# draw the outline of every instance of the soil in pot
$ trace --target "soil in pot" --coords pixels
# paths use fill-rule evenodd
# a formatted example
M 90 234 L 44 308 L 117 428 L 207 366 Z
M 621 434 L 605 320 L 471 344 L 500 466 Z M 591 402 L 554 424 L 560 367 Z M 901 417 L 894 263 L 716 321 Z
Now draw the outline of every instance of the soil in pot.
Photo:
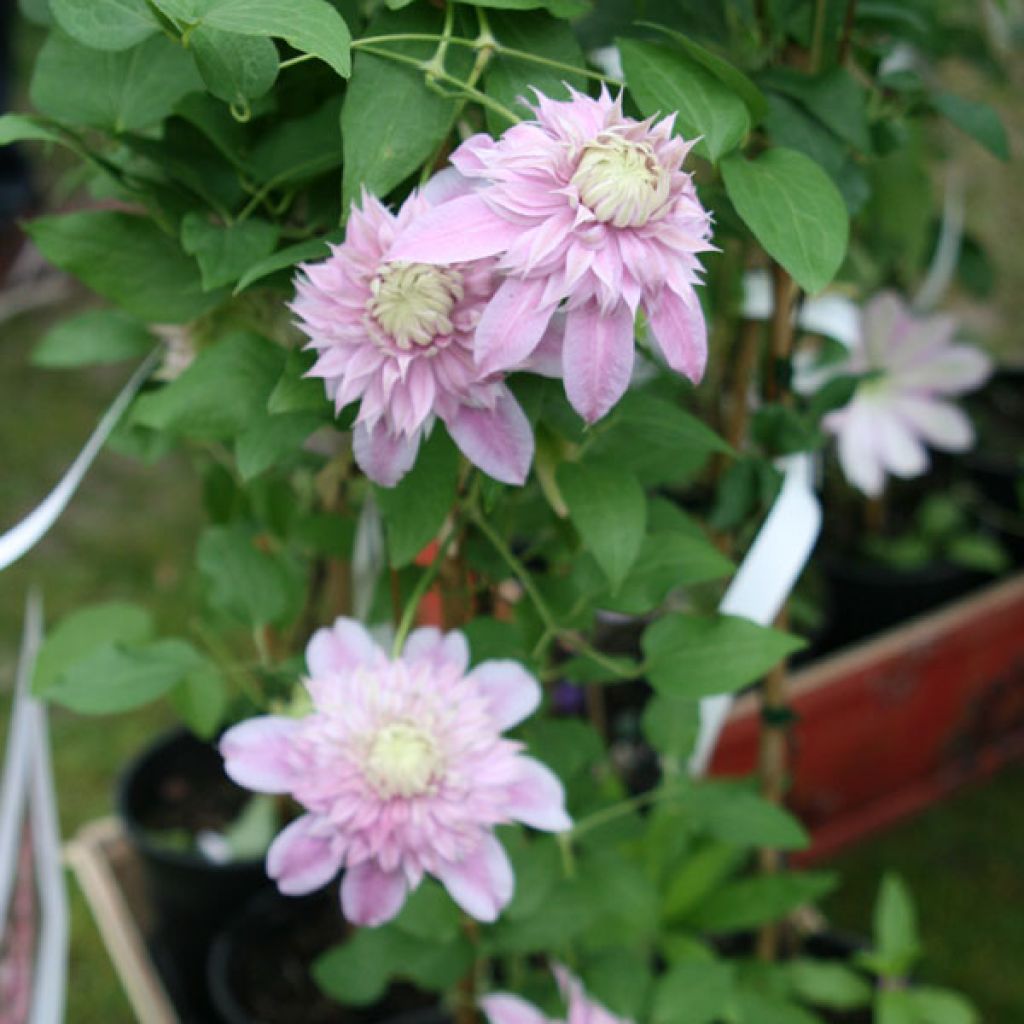
M 128 766 L 120 781 L 118 807 L 125 829 L 141 860 L 154 916 L 153 953 L 184 1021 L 207 1021 L 210 1011 L 206 997 L 205 966 L 209 945 L 215 933 L 257 892 L 268 885 L 262 856 L 225 862 L 214 861 L 202 853 L 194 837 L 206 832 L 223 832 L 239 815 L 252 796 L 225 776 L 222 760 L 216 748 L 181 729 L 159 739 Z
M 341 940 L 346 926 L 339 909 L 336 886 L 330 886 L 323 892 L 299 899 L 284 897 L 272 889 L 259 894 L 212 943 L 208 964 L 208 977 L 211 1000 L 221 1024 L 452 1024 L 449 1016 L 437 1005 L 437 998 L 408 985 L 393 985 L 383 1000 L 371 1007 L 345 1008 L 323 994 L 314 982 L 310 969 L 317 957 Z

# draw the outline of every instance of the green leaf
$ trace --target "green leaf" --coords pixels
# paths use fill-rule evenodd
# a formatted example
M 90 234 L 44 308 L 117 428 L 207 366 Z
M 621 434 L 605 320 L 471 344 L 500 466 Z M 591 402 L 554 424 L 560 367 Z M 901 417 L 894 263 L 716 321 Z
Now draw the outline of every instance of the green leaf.
M 459 936 L 461 920 L 459 910 L 443 888 L 437 883 L 428 880 L 421 884 L 407 899 L 399 915 L 394 922 L 394 927 L 415 938 L 445 943 L 454 941 Z
M 226 841 L 233 860 L 259 859 L 266 851 L 280 827 L 280 817 L 276 800 L 271 795 L 257 794 L 249 799 L 241 812 L 225 831 L 223 837 Z
M 808 293 L 818 292 L 832 280 L 843 261 L 848 241 L 849 223 L 845 202 L 835 185 L 818 164 L 794 150 L 773 148 L 751 161 L 737 155 L 722 161 L 721 168 L 727 192 L 738 213 L 770 256 L 776 259 Z
M 630 1020 L 642 1019 L 645 1005 L 653 983 L 653 975 L 649 958 L 643 950 L 619 948 L 590 959 L 582 973 L 582 978 L 588 995 L 614 1014 Z
M 244 480 L 248 481 L 295 454 L 310 435 L 323 424 L 322 416 L 304 411 L 274 415 L 266 414 L 253 420 L 246 430 L 239 435 L 236 444 L 236 455 L 239 472 Z
M 258 98 L 269 91 L 277 78 L 279 59 L 276 47 L 268 37 L 249 36 L 223 31 L 203 24 L 189 35 L 189 42 L 199 73 L 210 92 L 222 100 L 245 109 L 248 100 Z
M 332 404 L 326 396 L 323 379 L 305 376 L 316 360 L 313 353 L 298 349 L 289 349 L 283 372 L 267 401 L 267 411 L 272 414 L 300 412 L 316 412 L 323 418 L 334 419 Z
M 36 660 L 33 681 L 33 692 L 38 695 L 46 692 L 68 668 L 104 646 L 142 644 L 152 636 L 153 626 L 151 617 L 145 609 L 131 604 L 113 602 L 84 607 L 68 615 L 47 633 Z
M 165 234 L 148 218 L 120 212 L 93 210 L 37 218 L 27 224 L 27 230 L 45 257 L 56 266 L 76 276 L 96 292 L 141 319 L 159 323 L 185 323 L 208 311 L 221 301 L 223 294 L 203 292 L 198 268 L 194 260 L 182 251 L 176 240 Z
M 350 52 L 351 37 L 344 19 L 327 0 L 288 0 L 287 4 L 276 0 L 154 0 L 156 6 L 171 18 L 181 21 L 191 30 L 203 26 L 243 35 L 280 37 L 295 49 L 322 59 L 342 77 L 348 77 L 351 69 Z
M 330 95 L 313 111 L 300 117 L 290 118 L 279 122 L 254 145 L 246 160 L 246 170 L 258 181 L 276 185 L 306 181 L 342 164 L 343 154 L 340 127 L 341 95 Z
M 874 1008 L 874 1024 L 924 1024 L 919 1019 L 908 989 L 884 989 L 878 993 Z
M 25 114 L 10 113 L 0 116 L 0 146 L 6 146 L 14 142 L 35 141 L 68 145 L 70 141 L 58 129 L 41 118 Z
M 294 614 L 297 602 L 295 579 L 286 563 L 279 557 L 259 547 L 252 533 L 243 525 L 209 527 L 203 533 L 197 546 L 197 565 L 207 584 L 210 604 L 234 618 L 250 625 L 261 625 L 284 622 Z
M 329 256 L 328 244 L 343 241 L 344 233 L 340 231 L 319 239 L 311 239 L 282 249 L 251 266 L 240 278 L 234 290 L 237 294 L 257 281 L 279 271 L 292 268 L 301 262 L 318 260 Z
M 33 350 L 31 360 L 34 365 L 51 368 L 62 368 L 114 363 L 144 356 L 156 347 L 156 339 L 137 319 L 121 311 L 109 309 L 95 309 L 82 313 L 60 322 L 46 334 Z
M 699 703 L 693 700 L 656 694 L 649 699 L 644 708 L 642 719 L 642 725 L 645 738 L 662 757 L 681 763 L 691 755 L 699 730 Z
M 740 145 L 751 127 L 750 115 L 743 100 L 705 67 L 688 56 L 662 46 L 630 39 L 619 39 L 618 44 L 629 89 L 644 116 L 667 115 L 678 111 L 676 129 L 687 138 L 703 137 L 696 150 L 705 152 L 713 163 Z
M 689 853 L 670 878 L 662 903 L 661 911 L 662 919 L 669 924 L 687 920 L 694 909 L 708 898 L 709 894 L 720 886 L 739 869 L 748 856 L 748 852 L 726 843 L 709 842 Z
M 193 733 L 204 739 L 212 739 L 216 734 L 226 715 L 228 703 L 228 694 L 223 676 L 211 662 L 206 661 L 187 673 L 168 695 L 172 706 Z
M 821 1018 L 786 998 L 781 994 L 752 987 L 748 987 L 738 992 L 736 1005 L 740 1020 L 747 1024 L 822 1024 Z
M 799 906 L 819 900 L 836 886 L 838 880 L 833 873 L 819 872 L 818 873 L 782 874 L 753 877 L 734 882 L 720 888 L 699 904 L 689 916 L 691 926 L 713 932 L 731 932 L 755 927 L 782 917 Z
M 727 1017 L 733 1002 L 735 991 L 735 965 L 710 960 L 677 963 L 658 981 L 655 992 L 650 1024 L 712 1024 Z
M 49 0 L 50 8 L 57 23 L 64 32 L 86 46 L 99 50 L 122 50 L 132 47 L 161 29 L 145 0 Z
M 570 517 L 588 551 L 593 555 L 615 589 L 622 584 L 639 554 L 646 528 L 646 500 L 642 489 L 635 476 L 629 471 L 602 465 L 564 463 L 557 471 L 558 483 L 569 510 Z
M 259 335 L 239 331 L 228 335 L 211 347 L 203 350 L 181 376 L 158 391 L 143 396 L 137 400 L 134 414 L 136 421 L 153 428 L 195 438 L 217 440 L 235 437 L 265 414 L 268 398 L 284 368 L 285 350 Z
M 116 133 L 137 131 L 151 127 L 170 115 L 176 105 L 188 92 L 201 87 L 201 81 L 189 55 L 163 35 L 157 35 L 129 49 L 112 52 L 87 47 L 55 30 L 48 37 L 36 59 L 30 89 L 32 103 L 41 113 L 71 125 L 92 127 Z
M 183 219 L 181 225 L 181 243 L 186 252 L 196 257 L 201 272 L 203 288 L 208 291 L 234 283 L 255 263 L 259 263 L 272 253 L 277 242 L 278 228 L 270 222 L 254 218 L 227 226 L 212 223 L 203 213 L 189 212 Z
M 107 714 L 125 711 L 144 705 L 166 694 L 188 674 L 203 664 L 204 658 L 190 645 L 183 640 L 165 639 L 144 646 L 127 649 L 110 644 L 98 648 L 90 654 L 68 667 L 45 693 L 46 699 L 83 714 Z
M 346 209 L 364 187 L 376 195 L 384 196 L 436 153 L 453 125 L 456 103 L 426 88 L 422 70 L 368 53 L 358 53 L 342 110 L 341 125 L 344 153 L 343 202 Z M 442 21 L 441 13 L 418 6 L 398 13 L 384 13 L 373 21 L 367 30 L 370 35 L 401 33 L 439 33 Z M 391 43 L 387 48 L 426 61 L 435 47 L 429 43 Z M 455 64 L 465 59 L 465 53 L 452 55 Z
M 907 886 L 899 876 L 889 873 L 884 877 L 875 906 L 873 927 L 875 948 L 874 952 L 884 965 L 884 973 L 890 977 L 903 977 L 919 956 L 921 951 L 915 907 Z
M 696 787 L 690 798 L 690 806 L 696 825 L 720 841 L 742 847 L 763 847 L 784 850 L 799 850 L 808 848 L 810 840 L 804 828 L 789 812 L 767 800 L 741 784 L 705 781 Z
M 533 87 L 551 98 L 569 98 L 565 86 L 569 85 L 582 91 L 586 90 L 586 78 L 582 75 L 497 53 L 488 64 L 485 79 L 485 93 L 508 109 L 521 111 L 520 98 L 531 99 Z M 564 22 L 541 12 L 529 14 L 495 14 L 490 20 L 491 32 L 503 46 L 569 65 L 584 67 L 584 56 L 572 28 Z M 508 127 L 505 117 L 489 109 L 486 114 L 488 127 L 496 134 Z
M 867 91 L 845 68 L 835 67 L 819 75 L 812 76 L 789 69 L 776 68 L 763 76 L 762 84 L 792 97 L 838 137 L 864 153 L 870 153 L 872 148 L 868 127 L 867 104 Z
M 939 92 L 932 95 L 931 100 L 933 106 L 961 130 L 974 139 L 1000 159 L 1006 161 L 1010 155 L 1008 141 L 1005 128 L 997 112 L 989 104 L 969 99 L 949 92 Z
M 436 537 L 455 503 L 459 470 L 459 457 L 455 448 L 443 431 L 435 430 L 429 440 L 422 444 L 414 468 L 393 488 L 373 487 L 385 526 L 390 566 L 400 568 L 411 563 L 424 547 Z
M 951 991 L 923 986 L 916 986 L 908 992 L 909 1001 L 916 1015 L 915 1020 L 920 1024 L 978 1024 L 980 1017 L 969 1001 L 959 994 Z
M 945 550 L 945 556 L 953 563 L 975 570 L 998 575 L 1008 570 L 1013 561 L 1007 551 L 996 538 L 983 533 L 960 535 L 951 540 Z
M 701 617 L 693 615 L 673 614 L 662 618 L 648 627 L 643 636 L 642 647 L 648 660 L 649 678 L 654 688 L 668 695 L 696 698 L 734 691 L 756 680 L 783 658 L 804 646 L 804 641 L 797 637 L 732 616 Z
M 805 1001 L 817 1006 L 838 1010 L 850 1010 L 870 1005 L 874 988 L 859 974 L 845 964 L 802 958 L 789 961 L 785 968 L 789 982 L 795 994 Z
M 682 33 L 661 25 L 645 21 L 638 21 L 637 24 L 661 32 L 683 49 L 691 58 L 713 74 L 724 85 L 743 99 L 755 124 L 761 121 L 767 113 L 767 100 L 755 83 L 732 64 L 695 42 Z

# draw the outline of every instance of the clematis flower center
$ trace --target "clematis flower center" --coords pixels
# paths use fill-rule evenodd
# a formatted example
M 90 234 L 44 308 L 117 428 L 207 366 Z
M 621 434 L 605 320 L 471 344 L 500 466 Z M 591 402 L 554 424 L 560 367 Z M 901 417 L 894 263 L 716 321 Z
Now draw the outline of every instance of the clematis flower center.
M 409 798 L 428 792 L 442 764 L 441 756 L 432 737 L 416 726 L 405 723 L 393 723 L 382 728 L 373 739 L 366 765 L 367 776 L 380 797 L 386 799 L 397 797 Z
M 663 206 L 670 193 L 670 174 L 659 162 L 650 143 L 632 141 L 610 133 L 603 133 L 585 148 L 570 182 L 577 187 L 581 200 L 599 221 L 621 228 L 643 226 Z
M 384 265 L 371 284 L 372 297 L 367 306 L 368 312 L 401 349 L 407 350 L 414 346 L 428 347 L 437 336 L 449 335 L 453 329 L 451 317 L 454 306 L 464 295 L 461 273 L 453 269 L 417 263 L 395 262 Z

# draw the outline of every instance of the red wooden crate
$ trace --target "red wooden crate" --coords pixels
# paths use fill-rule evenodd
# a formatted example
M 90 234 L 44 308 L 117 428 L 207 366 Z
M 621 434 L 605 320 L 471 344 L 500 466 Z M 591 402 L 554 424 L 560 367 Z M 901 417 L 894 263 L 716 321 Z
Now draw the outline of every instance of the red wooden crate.
M 791 731 L 791 788 L 787 802 L 813 832 L 813 846 L 801 861 L 819 860 L 926 806 L 962 784 L 989 773 L 1024 751 L 1024 575 L 1019 575 L 793 674 L 791 681 L 791 705 L 798 718 Z M 756 765 L 760 702 L 752 693 L 738 700 L 712 762 L 714 775 L 750 774 Z

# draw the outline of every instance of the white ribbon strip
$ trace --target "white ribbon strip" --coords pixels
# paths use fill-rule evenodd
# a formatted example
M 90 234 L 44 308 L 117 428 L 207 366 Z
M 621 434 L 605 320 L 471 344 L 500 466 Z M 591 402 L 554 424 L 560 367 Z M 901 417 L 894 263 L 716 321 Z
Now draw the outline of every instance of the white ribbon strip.
M 43 610 L 40 595 L 34 591 L 28 596 L 2 779 L 0 783 L 0 935 L 5 931 L 17 876 L 20 849 L 26 825 L 30 825 L 34 888 L 39 893 L 40 919 L 39 938 L 32 976 L 31 1024 L 62 1024 L 65 1009 L 69 923 L 67 895 L 61 859 L 61 846 L 45 708 L 30 695 L 31 680 L 43 632 Z
M 162 354 L 162 348 L 154 350 L 139 367 L 107 410 L 83 448 L 57 485 L 38 506 L 16 525 L 0 537 L 0 572 L 17 561 L 40 541 L 63 513 L 92 464 L 130 403 L 157 364 Z
M 719 606 L 721 613 L 743 617 L 763 626 L 770 625 L 779 613 L 809 558 L 821 528 L 822 509 L 813 487 L 814 461 L 810 454 L 799 454 L 779 461 L 785 472 L 782 488 L 766 519 Z M 734 699 L 732 693 L 705 698 L 700 703 L 700 729 L 689 767 L 692 775 L 699 776 L 706 772 Z

